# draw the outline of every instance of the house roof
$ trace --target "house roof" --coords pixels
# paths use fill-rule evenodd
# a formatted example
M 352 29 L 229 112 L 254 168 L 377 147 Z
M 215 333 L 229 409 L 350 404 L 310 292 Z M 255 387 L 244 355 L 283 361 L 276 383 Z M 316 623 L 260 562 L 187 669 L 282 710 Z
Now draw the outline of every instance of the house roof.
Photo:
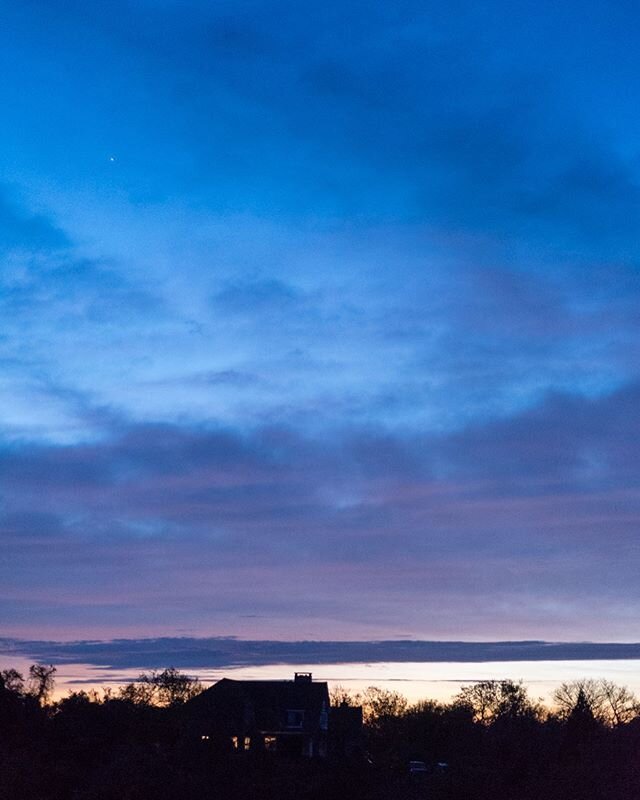
M 187 703 L 190 712 L 198 716 L 217 718 L 218 722 L 224 720 L 226 726 L 233 727 L 239 731 L 254 728 L 266 731 L 280 730 L 287 727 L 287 712 L 297 710 L 305 712 L 301 728 L 306 729 L 317 726 L 320 713 L 329 709 L 328 686 L 326 682 L 314 682 L 310 680 L 274 680 L 240 681 L 224 678 Z

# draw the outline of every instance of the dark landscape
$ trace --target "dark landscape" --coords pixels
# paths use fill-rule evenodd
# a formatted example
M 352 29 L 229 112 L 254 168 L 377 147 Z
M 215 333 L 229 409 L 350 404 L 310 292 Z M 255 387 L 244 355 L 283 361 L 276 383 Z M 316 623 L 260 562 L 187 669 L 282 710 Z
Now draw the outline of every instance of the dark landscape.
M 330 698 L 325 684 L 316 683 L 308 673 L 296 673 L 294 680 L 241 682 L 224 680 L 207 690 L 195 680 L 173 668 L 148 673 L 117 691 L 74 692 L 58 702 L 50 701 L 56 672 L 52 666 L 32 665 L 27 680 L 13 669 L 0 672 L 0 797 L 7 800 L 202 800 L 245 798 L 391 800 L 430 798 L 437 800 L 634 800 L 640 795 L 640 703 L 631 692 L 608 681 L 580 681 L 558 686 L 553 710 L 532 699 L 523 685 L 512 681 L 484 681 L 465 687 L 447 704 L 426 700 L 410 706 L 401 694 L 371 687 L 359 696 L 335 686 Z

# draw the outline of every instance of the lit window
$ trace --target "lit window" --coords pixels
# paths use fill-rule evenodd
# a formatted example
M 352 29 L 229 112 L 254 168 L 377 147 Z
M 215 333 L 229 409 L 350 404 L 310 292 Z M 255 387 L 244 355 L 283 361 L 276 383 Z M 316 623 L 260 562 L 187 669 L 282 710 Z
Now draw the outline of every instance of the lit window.
M 238 748 L 238 737 L 236 736 L 232 736 L 231 739 L 232 744 L 233 748 L 237 750 Z
M 275 752 L 277 748 L 277 736 L 264 736 L 264 748 L 268 751 Z
M 250 737 L 244 737 L 244 750 L 246 751 L 250 750 L 250 747 L 251 741 Z

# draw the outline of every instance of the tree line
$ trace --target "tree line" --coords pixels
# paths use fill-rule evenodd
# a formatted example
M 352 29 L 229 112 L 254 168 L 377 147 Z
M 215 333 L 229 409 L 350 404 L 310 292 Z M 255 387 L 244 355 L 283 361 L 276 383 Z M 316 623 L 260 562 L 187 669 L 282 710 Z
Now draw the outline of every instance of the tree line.
M 359 694 L 337 687 L 331 693 L 332 706 L 357 705 L 363 708 L 364 726 L 361 754 L 338 760 L 307 763 L 258 755 L 240 758 L 202 748 L 184 736 L 181 713 L 185 703 L 205 688 L 196 679 L 173 668 L 141 674 L 138 679 L 119 688 L 69 692 L 65 698 L 53 701 L 55 667 L 35 663 L 24 676 L 15 670 L 0 670 L 0 800 L 233 800 L 237 798 L 276 797 L 280 800 L 345 800 L 404 800 L 540 800 L 637 800 L 640 796 L 640 702 L 629 689 L 606 680 L 581 680 L 561 684 L 555 691 L 551 708 L 531 696 L 522 681 L 478 681 L 463 687 L 448 703 L 428 699 L 411 705 L 400 693 L 372 687 Z M 416 775 L 408 771 L 411 760 L 423 762 L 426 770 Z

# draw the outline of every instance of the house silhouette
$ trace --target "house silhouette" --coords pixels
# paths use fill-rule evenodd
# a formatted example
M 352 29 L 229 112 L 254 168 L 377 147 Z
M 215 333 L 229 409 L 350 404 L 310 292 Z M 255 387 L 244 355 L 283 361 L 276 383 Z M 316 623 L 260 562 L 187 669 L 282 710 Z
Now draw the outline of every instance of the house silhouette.
M 184 708 L 188 729 L 192 737 L 217 748 L 243 753 L 268 751 L 293 757 L 326 757 L 328 752 L 328 735 L 330 702 L 327 682 L 313 682 L 311 673 L 295 673 L 294 680 L 235 680 L 224 678 L 188 702 Z

